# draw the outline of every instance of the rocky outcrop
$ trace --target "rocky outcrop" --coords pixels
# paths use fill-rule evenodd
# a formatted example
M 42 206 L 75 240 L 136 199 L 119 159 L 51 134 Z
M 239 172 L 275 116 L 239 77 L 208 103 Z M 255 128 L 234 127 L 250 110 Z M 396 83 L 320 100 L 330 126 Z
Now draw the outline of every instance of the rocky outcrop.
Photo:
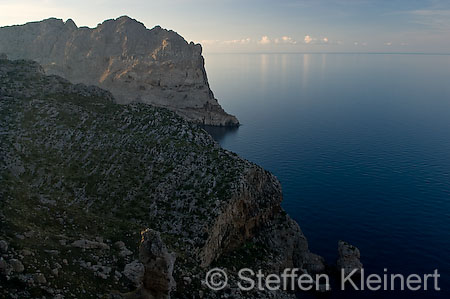
M 235 269 L 250 267 L 278 272 L 287 267 L 299 267 L 310 273 L 319 272 L 324 263 L 319 257 L 309 252 L 307 241 L 299 227 L 281 208 L 282 195 L 280 183 L 272 174 L 222 148 L 203 130 L 165 109 L 142 104 L 117 105 L 109 92 L 80 84 L 74 85 L 61 77 L 46 75 L 36 62 L 0 60 L 0 193 L 1 197 L 0 240 L 5 240 L 7 254 L 0 259 L 0 297 L 14 294 L 26 298 L 30 296 L 30 288 L 39 289 L 42 296 L 48 293 L 80 298 L 90 295 L 100 297 L 115 290 L 120 294 L 139 294 L 147 298 L 166 296 L 183 299 L 186 294 L 202 294 L 209 299 L 221 296 L 221 292 L 213 292 L 201 285 L 206 273 L 212 265 L 229 269 L 230 285 L 236 285 Z M 19 259 L 25 267 L 20 275 L 12 271 L 10 259 Z M 291 294 L 280 293 L 257 293 L 258 298 L 285 298 Z M 143 227 L 150 228 L 143 233 L 138 253 L 139 232 Z M 231 296 L 237 298 L 245 296 L 237 293 Z
M 337 261 L 337 265 L 339 270 L 343 269 L 344 275 L 348 275 L 356 269 L 358 271 L 355 273 L 361 273 L 361 269 L 364 267 L 360 261 L 360 252 L 358 248 L 344 241 L 338 241 L 338 251 L 339 257 Z
M 54 18 L 18 26 L 0 27 L 0 53 L 6 53 L 10 59 L 30 59 L 36 61 L 42 65 L 46 73 L 59 75 L 73 82 L 99 86 L 112 92 L 118 103 L 142 102 L 169 109 L 189 120 L 201 124 L 221 126 L 235 126 L 239 124 L 237 119 L 223 110 L 214 96 L 209 86 L 202 56 L 202 47 L 198 44 L 188 43 L 177 33 L 157 26 L 150 30 L 136 20 L 124 16 L 114 20 L 107 20 L 93 29 L 85 27 L 78 28 L 72 20 L 63 21 Z
M 173 276 L 173 272 L 175 260 L 175 256 L 173 253 L 169 253 L 166 246 L 162 240 L 159 232 L 149 229 L 141 232 L 142 238 L 139 250 L 139 258 L 145 269 L 141 286 L 135 293 L 135 298 L 170 298 L 170 292 L 176 288 L 176 283 Z
M 203 268 L 209 266 L 214 260 L 225 252 L 231 251 L 239 246 L 247 240 L 253 238 L 260 228 L 281 210 L 280 206 L 282 199 L 281 186 L 279 182 L 273 175 L 258 167 L 251 167 L 245 171 L 238 184 L 237 188 L 224 209 L 218 216 L 209 230 L 206 244 L 202 249 L 200 256 Z

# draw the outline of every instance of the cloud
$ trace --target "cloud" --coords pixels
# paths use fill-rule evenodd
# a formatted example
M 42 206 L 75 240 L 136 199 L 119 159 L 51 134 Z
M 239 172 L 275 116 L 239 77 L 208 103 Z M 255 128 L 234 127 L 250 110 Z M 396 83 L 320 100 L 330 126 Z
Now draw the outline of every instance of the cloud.
M 242 39 L 239 39 L 223 41 L 223 44 L 238 44 L 242 45 L 251 43 L 251 38 L 246 38 Z
M 307 35 L 304 37 L 304 42 L 307 44 L 311 43 L 313 40 L 311 36 Z
M 253 41 L 252 40 L 251 38 L 242 38 L 244 39 L 226 40 L 202 40 L 201 39 L 200 44 L 207 46 L 216 45 L 244 45 L 249 44 Z
M 315 37 L 308 35 L 307 34 L 304 38 L 304 43 L 307 44 L 316 44 L 314 45 L 322 44 L 320 45 L 329 44 L 335 44 L 339 43 L 336 41 L 332 41 L 327 37 Z
M 267 36 L 262 36 L 261 40 L 257 43 L 262 44 L 264 44 L 262 45 L 268 44 L 272 43 L 271 42 L 270 38 Z
M 384 45 L 387 46 L 392 46 L 392 42 L 385 42 Z
M 207 46 L 213 46 L 217 47 L 224 46 L 228 46 L 238 47 L 250 45 L 281 46 L 291 47 L 295 47 L 301 44 L 322 45 L 338 45 L 343 42 L 338 41 L 334 41 L 326 37 L 315 37 L 308 35 L 304 36 L 303 41 L 294 38 L 290 36 L 284 35 L 280 37 L 275 37 L 271 38 L 267 35 L 263 35 L 260 39 L 253 39 L 249 37 L 245 38 L 236 39 L 228 40 L 207 40 L 207 39 L 200 41 L 201 44 Z
M 276 44 L 297 44 L 297 41 L 295 40 L 291 37 L 285 36 L 280 37 L 282 38 L 275 38 L 274 41 Z

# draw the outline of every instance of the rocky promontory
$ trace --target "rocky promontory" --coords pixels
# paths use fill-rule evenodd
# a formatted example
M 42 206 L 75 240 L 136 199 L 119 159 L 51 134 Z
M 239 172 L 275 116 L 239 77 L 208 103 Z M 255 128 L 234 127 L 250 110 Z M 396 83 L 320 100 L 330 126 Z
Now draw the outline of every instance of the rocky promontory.
M 205 69 L 201 45 L 187 42 L 175 32 L 157 26 L 149 30 L 141 23 L 126 16 L 117 19 L 107 20 L 93 29 L 85 27 L 78 28 L 72 20 L 65 21 L 56 18 L 14 26 L 0 27 L 0 53 L 6 53 L 10 59 L 31 59 L 41 64 L 47 74 L 54 74 L 65 78 L 72 82 L 98 86 L 111 92 L 118 103 L 125 104 L 133 102 L 140 102 L 170 109 L 191 122 L 219 126 L 237 126 L 239 123 L 236 117 L 226 113 L 219 104 L 209 86 Z
M 0 64 L 0 297 L 15 298 L 166 298 L 207 298 L 230 297 L 286 298 L 294 295 L 278 291 L 241 292 L 236 286 L 236 270 L 245 267 L 276 272 L 288 267 L 298 267 L 309 273 L 319 272 L 324 268 L 322 259 L 309 251 L 307 241 L 299 227 L 281 208 L 282 195 L 280 183 L 272 174 L 222 148 L 202 129 L 166 109 L 139 103 L 119 106 L 111 93 L 98 87 L 72 83 L 56 75 L 46 75 L 43 68 L 35 62 L 22 60 L 10 61 L 2 57 Z M 212 267 L 226 268 L 229 275 L 229 287 L 217 292 L 204 286 L 205 273 Z

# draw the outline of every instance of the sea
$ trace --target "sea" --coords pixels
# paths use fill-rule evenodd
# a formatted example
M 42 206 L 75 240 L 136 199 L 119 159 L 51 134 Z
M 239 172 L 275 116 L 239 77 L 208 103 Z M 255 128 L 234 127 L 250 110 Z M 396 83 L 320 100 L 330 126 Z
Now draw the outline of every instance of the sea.
M 429 281 L 427 291 L 341 291 L 339 286 L 334 286 L 332 292 L 325 294 L 299 294 L 301 298 L 450 298 L 450 55 L 441 55 L 389 53 L 326 53 L 248 54 L 206 54 L 205 59 L 208 79 L 215 96 L 226 111 L 237 116 L 242 124 L 238 129 L 207 128 L 223 148 L 230 150 L 272 172 L 282 183 L 284 200 L 282 206 L 297 221 L 308 240 L 311 251 L 324 257 L 329 265 L 336 262 L 338 240 L 344 240 L 358 247 L 366 274 L 430 274 L 437 269 L 440 276 L 437 284 L 441 291 L 436 291 L 433 282 Z

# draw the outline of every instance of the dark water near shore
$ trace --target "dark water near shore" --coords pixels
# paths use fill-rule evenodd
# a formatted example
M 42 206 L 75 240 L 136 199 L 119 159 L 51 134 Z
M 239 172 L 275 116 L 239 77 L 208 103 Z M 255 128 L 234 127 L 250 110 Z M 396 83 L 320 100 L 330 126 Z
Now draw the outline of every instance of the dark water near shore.
M 334 262 L 337 255 L 337 243 L 341 238 L 359 247 L 366 273 L 382 273 L 385 267 L 389 273 L 424 274 L 439 269 L 441 292 L 371 292 L 344 294 L 336 292 L 325 297 L 337 298 L 450 298 L 450 55 L 320 54 L 206 54 L 206 66 L 211 87 L 224 109 L 237 116 L 243 125 L 239 129 L 228 132 L 217 130 L 213 133 L 223 147 L 231 150 L 273 172 L 282 183 L 284 195 L 284 208 L 301 226 L 309 241 L 311 250 L 325 257 L 328 262 Z

